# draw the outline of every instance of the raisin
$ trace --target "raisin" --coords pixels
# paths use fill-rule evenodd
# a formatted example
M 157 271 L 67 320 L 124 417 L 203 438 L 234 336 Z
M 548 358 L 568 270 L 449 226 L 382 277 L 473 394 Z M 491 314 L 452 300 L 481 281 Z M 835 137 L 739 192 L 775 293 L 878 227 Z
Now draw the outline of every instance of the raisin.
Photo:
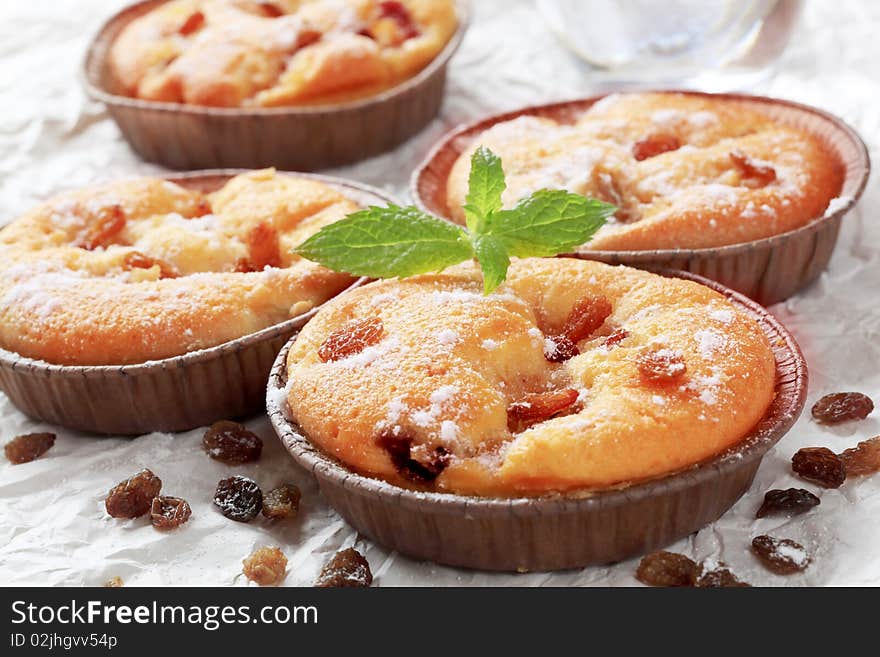
M 579 391 L 569 388 L 558 390 L 528 394 L 521 400 L 510 404 L 507 409 L 508 424 L 512 431 L 521 430 L 533 424 L 546 420 L 567 409 L 577 402 Z
M 763 503 L 756 513 L 756 517 L 760 518 L 770 515 L 784 514 L 791 516 L 801 514 L 820 504 L 820 499 L 810 492 L 804 489 L 789 488 L 784 490 L 775 489 L 766 492 Z
M 610 349 L 611 348 L 618 345 L 629 336 L 629 331 L 620 328 L 615 330 L 602 341 L 602 346 Z
M 144 469 L 114 487 L 109 492 L 105 502 L 106 512 L 114 518 L 137 518 L 150 511 L 153 499 L 158 496 L 161 489 L 162 482 L 155 474 L 148 469 Z
M 567 361 L 580 353 L 576 344 L 564 336 L 552 336 L 548 338 L 549 343 L 545 344 L 544 355 L 547 361 L 555 363 L 559 363 Z
M 570 312 L 561 333 L 572 342 L 577 343 L 589 337 L 600 328 L 612 311 L 612 306 L 606 297 L 600 296 L 587 295 L 578 300 Z
M 826 395 L 817 401 L 812 408 L 812 417 L 818 422 L 825 424 L 835 424 L 851 420 L 860 420 L 865 418 L 873 411 L 874 405 L 872 400 L 864 394 L 855 392 L 844 392 Z
M 192 513 L 190 506 L 186 501 L 180 498 L 165 496 L 156 496 L 152 502 L 150 512 L 152 525 L 159 529 L 173 529 L 187 522 Z
M 46 453 L 54 444 L 56 437 L 54 433 L 45 432 L 20 435 L 16 437 L 4 446 L 6 458 L 13 464 L 22 464 L 32 461 Z
M 683 355 L 668 349 L 643 352 L 638 358 L 637 363 L 638 370 L 643 380 L 652 384 L 673 384 L 683 377 L 687 370 Z
M 250 580 L 262 586 L 271 586 L 279 584 L 285 577 L 287 565 L 287 558 L 278 547 L 263 547 L 255 551 L 243 561 L 243 574 Z
M 267 267 L 280 267 L 282 263 L 279 240 L 277 232 L 271 224 L 265 221 L 261 221 L 257 225 L 250 229 L 245 237 L 245 243 L 248 249 L 248 257 L 237 260 L 236 271 L 244 273 L 261 271 Z
M 718 566 L 710 570 L 703 570 L 695 583 L 695 587 L 706 588 L 738 588 L 751 587 L 751 585 L 738 579 L 724 564 L 718 564 Z
M 314 585 L 316 587 L 336 588 L 343 587 L 369 587 L 373 580 L 369 564 L 364 556 L 352 547 L 338 552 L 323 567 Z
M 191 218 L 196 218 L 212 214 L 213 210 L 210 201 L 204 198 L 200 198 L 197 204 L 196 209 Z
M 79 233 L 73 243 L 76 246 L 88 250 L 94 250 L 99 247 L 107 246 L 111 240 L 125 228 L 126 220 L 122 207 L 116 204 L 101 208 L 94 219 Z
M 261 14 L 267 18 L 277 18 L 285 15 L 285 11 L 276 4 L 267 0 L 260 0 L 258 3 Z
M 159 267 L 161 279 L 174 278 L 179 277 L 179 272 L 170 264 L 161 260 L 153 258 L 136 251 L 127 254 L 124 258 L 123 265 L 127 270 L 134 269 L 150 269 L 155 266 Z
M 402 433 L 395 434 L 394 430 L 385 430 L 376 439 L 376 444 L 388 453 L 393 465 L 400 474 L 409 480 L 420 483 L 427 483 L 433 481 L 448 465 L 452 455 L 442 446 L 419 445 L 414 447 L 412 438 Z
M 734 149 L 729 155 L 735 166 L 740 171 L 742 184 L 752 188 L 763 187 L 775 181 L 777 177 L 775 169 L 768 164 L 757 162 L 741 151 Z
M 200 11 L 196 11 L 188 16 L 184 22 L 178 30 L 179 34 L 184 36 L 188 36 L 198 31 L 204 27 L 205 23 L 205 15 Z
M 650 586 L 675 587 L 688 587 L 694 585 L 698 574 L 698 565 L 691 559 L 684 555 L 666 551 L 658 551 L 643 557 L 636 571 L 636 578 L 643 583 Z
M 271 490 L 264 496 L 262 512 L 267 518 L 276 519 L 284 519 L 293 517 L 297 514 L 301 497 L 301 493 L 298 487 L 292 484 L 284 484 Z
M 632 150 L 633 157 L 639 161 L 654 157 L 663 153 L 676 150 L 681 147 L 681 141 L 674 135 L 663 133 L 657 133 L 648 136 L 634 143 Z
M 254 519 L 261 511 L 263 499 L 262 492 L 256 482 L 246 477 L 240 476 L 233 476 L 219 482 L 213 499 L 214 503 L 225 517 L 238 522 L 248 522 Z
M 752 551 L 767 569 L 779 575 L 788 575 L 805 570 L 811 560 L 803 546 L 796 542 L 788 539 L 779 539 L 766 535 L 762 535 L 754 538 L 752 542 Z
M 374 317 L 366 319 L 355 320 L 338 329 L 334 330 L 321 345 L 318 350 L 318 356 L 324 362 L 339 360 L 359 353 L 367 347 L 379 342 L 384 332 L 384 326 L 380 318 Z
M 104 588 L 118 588 L 123 587 L 123 580 L 118 576 L 114 576 L 114 577 L 106 581 L 103 585 Z
M 843 460 L 829 449 L 824 447 L 802 448 L 795 453 L 792 459 L 792 468 L 795 473 L 802 478 L 828 488 L 836 488 L 844 483 L 846 476 L 846 470 Z
M 880 471 L 880 436 L 879 436 L 860 442 L 856 447 L 845 450 L 839 456 L 841 460 L 844 464 L 847 476 L 855 476 L 871 474 Z
M 379 3 L 378 14 L 370 27 L 360 33 L 377 41 L 380 45 L 388 47 L 398 46 L 409 39 L 419 36 L 420 32 L 416 26 L 409 11 L 400 1 L 384 1 Z
M 262 440 L 255 434 L 239 423 L 231 421 L 218 421 L 211 425 L 204 434 L 202 444 L 205 451 L 211 458 L 229 464 L 241 464 L 255 461 L 260 458 L 263 445 Z

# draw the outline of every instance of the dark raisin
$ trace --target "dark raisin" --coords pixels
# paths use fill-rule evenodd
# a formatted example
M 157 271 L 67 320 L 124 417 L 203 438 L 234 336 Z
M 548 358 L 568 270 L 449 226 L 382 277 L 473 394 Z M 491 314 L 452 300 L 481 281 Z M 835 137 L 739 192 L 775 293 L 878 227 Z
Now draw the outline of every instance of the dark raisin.
M 777 177 L 775 169 L 768 164 L 757 162 L 741 151 L 736 150 L 729 153 L 730 158 L 738 170 L 740 171 L 742 184 L 752 188 L 763 187 L 775 181 Z
M 549 338 L 550 344 L 545 344 L 544 351 L 544 356 L 550 362 L 558 363 L 567 361 L 580 353 L 577 345 L 565 336 L 552 336 Z
M 522 399 L 509 405 L 507 409 L 508 425 L 512 432 L 520 431 L 531 425 L 548 419 L 567 409 L 576 403 L 579 395 L 578 391 L 570 388 L 528 394 Z
M 262 547 L 243 560 L 243 573 L 250 580 L 262 586 L 271 586 L 279 584 L 285 577 L 287 565 L 287 558 L 278 547 Z
M 119 204 L 103 207 L 98 211 L 96 216 L 90 220 L 89 224 L 78 234 L 73 245 L 88 250 L 94 250 L 100 247 L 104 247 L 125 228 L 126 220 L 124 212 Z
M 213 459 L 229 464 L 238 464 L 256 461 L 260 458 L 263 445 L 262 440 L 255 434 L 242 425 L 236 422 L 223 420 L 216 422 L 209 427 L 204 434 L 202 443 L 205 451 Z
M 373 580 L 369 564 L 363 555 L 353 548 L 338 551 L 323 568 L 314 585 L 316 587 L 338 588 L 343 587 L 369 587 Z
M 871 474 L 880 471 L 880 436 L 878 436 L 861 442 L 854 448 L 847 449 L 839 455 L 841 460 L 844 464 L 847 476 L 855 476 Z
M 836 488 L 843 484 L 846 478 L 846 470 L 843 460 L 829 449 L 824 447 L 802 448 L 795 453 L 792 459 L 792 468 L 795 473 L 802 478 L 828 488 Z
M 301 493 L 299 488 L 292 484 L 284 484 L 271 490 L 264 496 L 262 512 L 264 516 L 273 519 L 284 519 L 293 517 L 297 514 L 301 497 Z
M 702 588 L 736 588 L 751 587 L 751 585 L 738 579 L 724 564 L 720 564 L 709 570 L 706 569 L 704 564 L 700 575 L 696 581 L 696 586 Z
M 810 492 L 804 489 L 789 488 L 784 490 L 776 489 L 767 491 L 762 504 L 755 516 L 760 518 L 770 515 L 784 514 L 791 516 L 801 514 L 820 504 L 820 499 Z
M 589 337 L 601 327 L 613 310 L 611 304 L 605 296 L 586 295 L 577 301 L 568 316 L 562 330 L 564 336 L 574 343 L 579 342 Z
M 826 395 L 817 401 L 812 408 L 812 417 L 818 422 L 825 424 L 835 424 L 847 421 L 864 419 L 873 411 L 874 405 L 872 400 L 864 394 L 856 392 L 844 392 Z
M 180 498 L 165 496 L 156 496 L 152 502 L 150 512 L 152 525 L 159 529 L 173 529 L 187 522 L 192 513 L 190 506 L 186 501 Z
M 643 352 L 637 359 L 637 367 L 642 379 L 647 383 L 661 385 L 676 383 L 684 376 L 687 370 L 683 355 L 667 349 Z
M 634 143 L 632 150 L 633 157 L 639 161 L 654 157 L 663 153 L 676 150 L 681 147 L 681 142 L 675 135 L 664 133 L 657 133 L 648 136 Z
M 261 511 L 263 499 L 262 492 L 256 482 L 246 477 L 240 476 L 234 476 L 219 481 L 213 500 L 214 504 L 218 507 L 223 515 L 232 520 L 240 522 L 248 522 L 254 519 Z
M 160 492 L 162 483 L 160 479 L 148 469 L 143 469 L 128 479 L 118 484 L 110 490 L 105 501 L 105 505 L 108 515 L 117 518 L 137 518 L 149 512 L 153 500 Z
M 767 569 L 779 575 L 788 575 L 805 570 L 811 560 L 803 546 L 796 542 L 788 539 L 779 539 L 766 535 L 762 535 L 754 538 L 752 542 L 752 551 Z
M 667 587 L 689 587 L 695 584 L 699 568 L 693 560 L 684 555 L 666 551 L 658 551 L 643 557 L 636 571 L 636 578 L 643 583 L 650 586 Z
M 420 483 L 427 483 L 432 481 L 448 466 L 451 455 L 445 447 L 424 445 L 413 446 L 413 439 L 404 433 L 389 429 L 382 432 L 376 439 L 376 444 L 388 453 L 393 465 L 400 474 L 409 480 Z
M 104 583 L 102 587 L 109 588 L 116 588 L 123 587 L 123 580 L 119 576 L 115 576 Z
M 22 464 L 32 461 L 46 453 L 54 444 L 56 438 L 55 434 L 46 432 L 18 435 L 4 446 L 4 451 L 7 459 L 14 464 Z
M 318 356 L 324 362 L 339 360 L 359 353 L 366 348 L 379 342 L 384 332 L 384 326 L 381 318 L 371 318 L 353 321 L 340 328 L 333 331 L 320 346 L 318 350 Z
M 616 329 L 602 341 L 602 346 L 610 349 L 611 348 L 618 345 L 629 336 L 629 332 L 624 329 Z
M 178 31 L 182 36 L 188 36 L 198 31 L 204 27 L 205 23 L 205 16 L 200 10 L 188 16 Z

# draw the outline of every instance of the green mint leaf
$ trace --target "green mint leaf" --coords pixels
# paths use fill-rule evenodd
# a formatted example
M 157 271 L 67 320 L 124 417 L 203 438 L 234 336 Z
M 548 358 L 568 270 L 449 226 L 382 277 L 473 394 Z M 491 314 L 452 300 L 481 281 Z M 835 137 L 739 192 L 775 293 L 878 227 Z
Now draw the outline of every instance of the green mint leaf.
M 543 189 L 519 201 L 514 208 L 493 213 L 486 222 L 485 231 L 500 241 L 510 256 L 523 257 L 551 256 L 568 251 L 587 242 L 616 210 L 615 206 L 562 190 Z
M 507 251 L 503 243 L 492 235 L 479 235 L 474 240 L 474 250 L 483 275 L 484 294 L 490 294 L 505 280 L 510 261 Z
M 343 219 L 325 226 L 296 249 L 296 254 L 337 271 L 344 271 L 354 275 L 379 278 L 402 277 L 437 271 L 471 258 L 474 254 L 467 232 L 458 226 L 426 214 L 414 207 L 400 207 L 392 205 L 386 207 L 370 207 L 352 214 Z
M 506 185 L 501 159 L 486 147 L 480 146 L 474 152 L 471 158 L 471 167 L 469 175 L 469 187 L 464 206 L 468 230 L 473 233 L 481 232 L 485 223 L 491 214 L 501 209 L 502 204 L 501 197 Z

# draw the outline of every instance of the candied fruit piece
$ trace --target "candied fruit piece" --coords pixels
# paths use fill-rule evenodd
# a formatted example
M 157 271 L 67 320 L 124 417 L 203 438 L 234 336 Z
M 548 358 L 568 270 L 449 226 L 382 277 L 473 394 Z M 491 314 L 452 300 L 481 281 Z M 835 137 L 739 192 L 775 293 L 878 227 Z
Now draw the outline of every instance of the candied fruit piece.
M 299 488 L 292 484 L 286 483 L 271 490 L 264 496 L 262 512 L 264 516 L 273 519 L 284 519 L 293 517 L 297 514 L 301 497 L 301 493 Z
M 602 346 L 610 349 L 611 348 L 618 345 L 629 336 L 629 331 L 620 328 L 615 330 L 602 341 Z
M 674 135 L 666 133 L 654 133 L 634 143 L 632 150 L 633 157 L 639 161 L 654 157 L 663 153 L 676 150 L 681 147 L 681 141 Z
M 263 500 L 262 492 L 256 482 L 249 478 L 241 476 L 234 476 L 221 480 L 218 484 L 213 500 L 214 503 L 225 517 L 238 522 L 251 522 L 261 511 Z
M 860 442 L 857 446 L 843 451 L 839 456 L 844 465 L 847 476 L 857 476 L 871 474 L 880 471 L 880 436 L 879 436 Z
M 150 469 L 144 469 L 118 484 L 110 490 L 105 501 L 105 506 L 108 514 L 115 518 L 137 518 L 149 512 L 154 498 L 160 493 L 162 482 Z
M 643 380 L 648 383 L 661 385 L 674 383 L 680 380 L 685 374 L 687 370 L 683 355 L 668 349 L 661 349 L 644 352 L 638 357 L 637 364 L 638 370 Z
M 250 580 L 262 586 L 273 586 L 279 584 L 286 576 L 287 559 L 283 552 L 277 547 L 264 547 L 256 550 L 243 561 L 243 574 Z
M 562 334 L 572 342 L 577 343 L 591 336 L 595 331 L 599 329 L 613 310 L 611 304 L 605 296 L 586 295 L 577 301 L 568 316 L 562 330 Z
M 244 273 L 261 271 L 267 267 L 280 267 L 282 263 L 278 233 L 269 222 L 262 221 L 250 229 L 245 237 L 245 243 L 248 249 L 248 256 L 238 261 L 236 265 L 236 271 Z
M 404 477 L 412 481 L 420 483 L 427 483 L 433 481 L 448 465 L 452 456 L 444 446 L 421 445 L 413 446 L 413 439 L 408 435 L 389 429 L 382 432 L 376 439 L 376 444 L 387 452 L 396 470 Z
M 767 569 L 779 575 L 788 575 L 805 570 L 811 560 L 803 546 L 796 542 L 789 539 L 779 539 L 766 535 L 762 535 L 754 538 L 752 542 L 752 551 Z
M 377 317 L 355 320 L 332 332 L 321 345 L 318 350 L 318 356 L 323 362 L 334 361 L 358 354 L 366 348 L 379 342 L 384 332 L 384 326 L 382 320 Z
M 314 585 L 316 587 L 334 588 L 345 587 L 369 587 L 372 582 L 372 574 L 368 563 L 365 557 L 353 548 L 338 551 L 322 569 Z
M 665 551 L 659 551 L 647 555 L 643 557 L 636 571 L 636 578 L 643 583 L 650 586 L 667 587 L 689 587 L 694 585 L 699 569 L 697 564 L 690 558 L 682 554 Z
M 824 447 L 802 448 L 795 453 L 792 459 L 792 468 L 795 473 L 802 478 L 828 488 L 836 488 L 844 483 L 846 476 L 846 470 L 843 460 L 829 449 Z
M 103 585 L 104 588 L 116 588 L 123 587 L 123 580 L 119 576 L 115 576 L 110 579 L 106 581 Z
M 729 155 L 735 166 L 740 171 L 742 184 L 751 188 L 763 187 L 775 181 L 777 177 L 775 169 L 770 165 L 766 163 L 756 161 L 740 150 L 733 150 Z
M 77 236 L 73 243 L 76 246 L 88 250 L 94 250 L 99 247 L 105 246 L 124 229 L 126 222 L 125 214 L 120 204 L 101 207 L 96 216 L 90 222 Z
M 508 423 L 512 431 L 516 429 L 521 430 L 531 425 L 549 419 L 576 404 L 579 394 L 577 390 L 569 388 L 528 394 L 521 400 L 510 404 L 507 409 Z
M 263 445 L 261 438 L 240 423 L 225 420 L 216 422 L 209 427 L 204 434 L 202 444 L 205 451 L 211 458 L 229 464 L 239 464 L 256 461 L 260 458 Z
M 559 363 L 567 361 L 580 353 L 576 344 L 564 336 L 551 336 L 545 345 L 543 354 L 549 362 Z
M 874 405 L 872 400 L 864 394 L 856 392 L 843 392 L 826 395 L 817 401 L 812 408 L 812 417 L 818 422 L 825 424 L 835 424 L 847 421 L 864 419 L 873 411 Z
M 124 256 L 123 265 L 126 269 L 150 269 L 155 266 L 159 267 L 161 279 L 171 278 L 175 278 L 179 276 L 179 272 L 170 264 L 162 260 L 156 259 L 136 251 L 132 251 Z
M 704 565 L 702 571 L 695 584 L 698 588 L 740 588 L 751 587 L 751 585 L 738 579 L 724 564 L 718 564 L 715 567 L 707 570 Z
M 152 502 L 150 512 L 152 525 L 159 529 L 173 529 L 187 522 L 192 513 L 190 506 L 186 501 L 180 498 L 165 496 L 156 496 Z
M 767 516 L 783 514 L 791 516 L 801 514 L 820 504 L 820 499 L 810 492 L 804 489 L 789 488 L 784 490 L 778 489 L 770 490 L 765 493 L 764 501 L 756 514 L 757 519 Z
M 4 451 L 7 459 L 14 464 L 22 464 L 32 461 L 46 453 L 54 444 L 56 438 L 55 434 L 46 432 L 35 433 L 20 435 L 16 437 L 4 446 Z

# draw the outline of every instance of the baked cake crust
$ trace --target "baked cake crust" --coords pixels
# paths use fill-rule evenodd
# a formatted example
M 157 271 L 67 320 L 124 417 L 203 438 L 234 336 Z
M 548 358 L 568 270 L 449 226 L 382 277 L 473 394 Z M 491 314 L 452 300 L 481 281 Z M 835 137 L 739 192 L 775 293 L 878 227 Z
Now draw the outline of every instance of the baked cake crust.
M 416 488 L 427 483 L 441 491 L 494 496 L 538 495 L 550 492 L 613 487 L 681 470 L 739 443 L 765 414 L 774 394 L 776 360 L 759 325 L 715 291 L 692 282 L 594 262 L 559 258 L 513 260 L 507 280 L 495 293 L 484 297 L 479 270 L 472 264 L 459 265 L 440 274 L 377 282 L 338 297 L 323 307 L 298 336 L 288 355 L 288 402 L 290 417 L 317 446 L 359 472 Z M 551 362 L 556 338 L 583 299 L 603 299 L 609 313 L 596 331 L 576 343 L 580 353 L 562 362 Z M 331 337 L 366 322 L 381 332 L 364 348 L 333 358 Z M 517 421 L 517 413 L 568 395 L 555 416 L 532 422 Z M 658 355 L 674 365 L 671 380 L 654 379 L 642 363 Z
M 822 215 L 843 185 L 843 166 L 816 138 L 803 131 L 782 124 L 734 100 L 670 93 L 612 94 L 593 105 L 572 125 L 563 125 L 546 118 L 523 116 L 488 128 L 455 162 L 447 183 L 447 204 L 454 219 L 462 224 L 471 152 L 482 143 L 501 157 L 508 185 L 503 198 L 506 207 L 539 188 L 562 188 L 613 203 L 620 210 L 584 247 L 597 250 L 638 250 L 715 247 L 752 241 L 791 231 Z
M 59 195 L 0 230 L 0 346 L 25 356 L 63 365 L 129 364 L 170 357 L 227 342 L 304 313 L 343 290 L 354 280 L 349 275 L 337 273 L 293 255 L 292 249 L 323 226 L 358 209 L 358 205 L 327 184 L 265 170 L 235 176 L 215 193 L 205 195 L 166 181 L 148 178 L 111 183 Z
M 264 107 L 338 103 L 374 95 L 415 75 L 441 52 L 459 25 L 453 0 L 210 0 L 171 0 L 129 23 L 110 48 L 109 63 L 113 75 L 128 95 L 148 100 L 221 107 L 253 106 Z

